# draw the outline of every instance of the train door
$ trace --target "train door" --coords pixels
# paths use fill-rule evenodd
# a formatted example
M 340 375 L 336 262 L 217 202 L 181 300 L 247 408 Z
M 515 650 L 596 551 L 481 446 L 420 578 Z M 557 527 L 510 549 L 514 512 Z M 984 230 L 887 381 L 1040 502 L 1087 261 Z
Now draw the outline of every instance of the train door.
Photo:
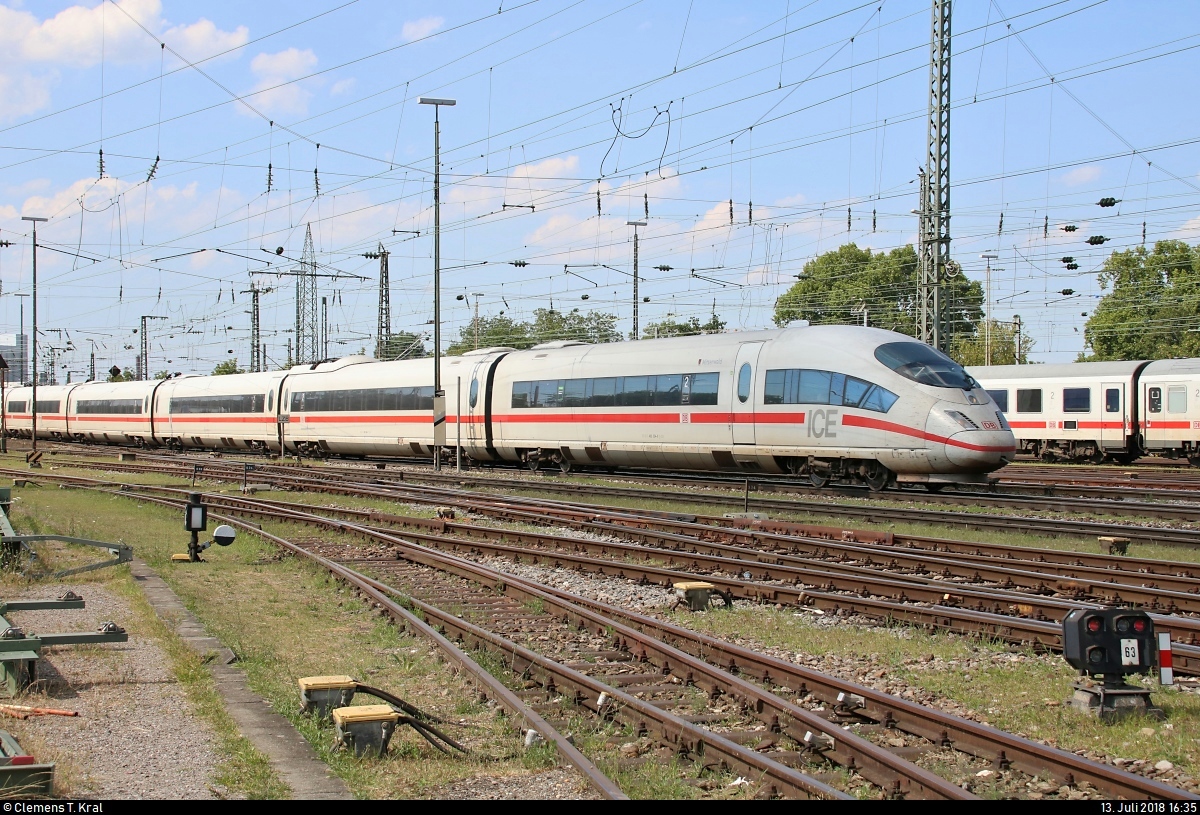
M 754 444 L 756 440 L 755 429 L 755 407 L 756 403 L 754 383 L 758 380 L 758 359 L 763 343 L 758 341 L 740 344 L 734 368 L 733 385 L 731 396 L 731 416 L 732 438 L 734 444 Z
M 491 363 L 491 359 L 485 359 L 478 362 L 472 367 L 467 387 L 465 413 L 459 420 L 465 422 L 463 433 L 464 446 L 470 449 L 478 449 L 486 445 L 485 430 L 485 412 L 486 408 L 484 395 L 488 370 Z
M 1125 383 L 1102 383 L 1103 404 L 1100 433 L 1101 444 L 1105 450 L 1125 447 L 1130 420 L 1128 413 L 1125 388 Z
M 1166 440 L 1166 425 L 1164 413 L 1165 389 L 1162 385 L 1145 383 L 1144 388 L 1145 399 L 1142 414 L 1144 418 L 1144 442 L 1147 450 L 1159 450 L 1164 447 Z
M 277 429 L 279 449 L 281 454 L 287 453 L 287 432 L 290 419 L 290 389 L 285 385 L 280 386 L 284 388 L 283 389 L 278 408 L 277 421 Z

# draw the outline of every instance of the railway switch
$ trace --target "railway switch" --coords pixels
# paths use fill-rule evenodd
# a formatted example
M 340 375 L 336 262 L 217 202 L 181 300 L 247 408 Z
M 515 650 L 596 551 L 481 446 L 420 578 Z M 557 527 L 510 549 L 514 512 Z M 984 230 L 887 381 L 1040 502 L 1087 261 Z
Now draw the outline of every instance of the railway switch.
M 1127 675 L 1150 673 L 1155 665 L 1158 647 L 1152 619 L 1143 611 L 1127 609 L 1073 609 L 1063 618 L 1063 653 L 1068 663 L 1087 677 L 1100 679 L 1099 684 L 1090 678 L 1075 684 L 1075 693 L 1069 703 L 1074 707 L 1109 722 L 1133 714 L 1163 716 L 1162 711 L 1152 705 L 1148 689 L 1127 684 L 1124 680 Z

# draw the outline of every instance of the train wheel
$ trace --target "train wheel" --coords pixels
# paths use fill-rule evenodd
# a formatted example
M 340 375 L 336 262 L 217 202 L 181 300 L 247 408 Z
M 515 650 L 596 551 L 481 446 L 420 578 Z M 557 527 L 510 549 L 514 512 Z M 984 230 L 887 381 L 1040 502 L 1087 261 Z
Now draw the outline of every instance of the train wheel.
M 891 473 L 887 467 L 877 462 L 872 465 L 865 480 L 870 490 L 874 492 L 878 492 L 883 490 L 889 485 L 891 478 Z
M 1103 450 L 1098 449 L 1093 452 L 1090 458 L 1090 463 L 1097 465 L 1101 464 L 1106 460 L 1106 455 Z
M 572 469 L 572 462 L 564 457 L 560 456 L 557 461 L 560 471 L 564 474 L 570 473 Z
M 531 471 L 537 471 L 540 466 L 540 458 L 535 454 L 527 454 L 526 461 L 527 468 Z
M 822 473 L 814 470 L 809 473 L 810 484 L 811 483 L 813 487 L 821 488 L 827 485 L 829 481 L 829 475 L 826 473 Z
M 946 485 L 943 483 L 928 483 L 925 485 L 927 491 L 934 494 L 939 493 L 943 490 Z

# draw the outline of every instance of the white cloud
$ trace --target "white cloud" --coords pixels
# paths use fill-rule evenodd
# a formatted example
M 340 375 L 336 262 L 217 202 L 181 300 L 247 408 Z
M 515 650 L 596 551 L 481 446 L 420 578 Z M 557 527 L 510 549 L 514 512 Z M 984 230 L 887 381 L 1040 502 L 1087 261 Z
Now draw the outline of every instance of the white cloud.
M 426 17 L 414 21 L 404 22 L 402 29 L 402 36 L 404 40 L 410 42 L 424 38 L 435 32 L 442 27 L 445 21 L 443 17 Z
M 338 96 L 350 93 L 356 85 L 356 78 L 351 77 L 337 82 L 330 88 L 330 96 Z
M 249 31 L 242 25 L 232 32 L 222 31 L 203 17 L 195 23 L 171 26 L 161 15 L 161 0 L 122 0 L 119 10 L 104 1 L 90 7 L 79 5 L 71 6 L 48 18 L 40 19 L 31 12 L 0 5 L 0 97 L 6 101 L 0 116 L 9 120 L 41 110 L 50 104 L 50 91 L 58 82 L 61 69 L 93 67 L 101 61 L 126 64 L 158 60 L 160 50 L 154 38 L 160 36 L 190 59 L 199 59 L 246 42 Z M 134 18 L 153 34 L 149 35 L 129 18 Z
M 807 203 L 808 199 L 801 193 L 796 194 L 779 199 L 775 202 L 775 206 L 783 208 L 786 207 L 797 207 Z
M 312 93 L 293 80 L 312 72 L 318 63 L 318 59 L 311 49 L 300 50 L 294 47 L 272 54 L 260 53 L 251 60 L 251 71 L 259 78 L 252 91 L 251 102 L 255 107 L 268 113 L 302 115 L 306 112 Z M 251 113 L 243 107 L 239 106 L 243 113 Z
M 553 157 L 535 164 L 520 165 L 514 169 L 512 175 L 519 177 L 559 177 L 576 173 L 579 162 L 578 156 L 573 155 L 563 158 Z
M 1102 172 L 1102 167 L 1095 165 L 1085 165 L 1076 168 L 1064 174 L 1061 178 L 1061 182 L 1067 186 L 1072 187 L 1080 186 L 1094 181 L 1098 179 Z
M 239 26 L 233 31 L 229 32 L 218 29 L 215 24 L 205 18 L 201 19 L 190 25 L 173 26 L 163 34 L 164 41 L 186 58 L 193 61 L 206 58 L 244 44 L 248 41 L 249 30 L 244 26 Z

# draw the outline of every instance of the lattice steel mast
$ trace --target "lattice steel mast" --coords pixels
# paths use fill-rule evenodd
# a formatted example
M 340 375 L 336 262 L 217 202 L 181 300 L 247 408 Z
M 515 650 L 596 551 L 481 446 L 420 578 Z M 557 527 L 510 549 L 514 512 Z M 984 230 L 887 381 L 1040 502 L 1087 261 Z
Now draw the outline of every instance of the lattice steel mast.
M 920 241 L 920 280 L 918 298 L 918 339 L 944 351 L 948 343 L 945 328 L 945 306 L 943 300 L 943 288 L 947 273 L 950 245 L 950 184 L 949 167 L 950 127 L 951 0 L 933 0 L 929 98 L 928 149 L 926 169 L 922 175 Z
M 377 251 L 365 253 L 364 257 L 371 259 L 379 259 L 380 263 L 379 280 L 379 294 L 377 327 L 376 334 L 377 342 L 375 354 L 376 359 L 382 360 L 393 358 L 395 351 L 390 346 L 392 335 L 390 311 L 390 287 L 388 261 L 389 253 L 380 241 Z
M 316 262 L 311 232 L 311 223 L 307 225 L 300 267 L 297 274 L 296 289 L 296 317 L 295 336 L 296 340 L 295 359 L 296 364 L 315 363 L 320 357 L 318 329 Z

